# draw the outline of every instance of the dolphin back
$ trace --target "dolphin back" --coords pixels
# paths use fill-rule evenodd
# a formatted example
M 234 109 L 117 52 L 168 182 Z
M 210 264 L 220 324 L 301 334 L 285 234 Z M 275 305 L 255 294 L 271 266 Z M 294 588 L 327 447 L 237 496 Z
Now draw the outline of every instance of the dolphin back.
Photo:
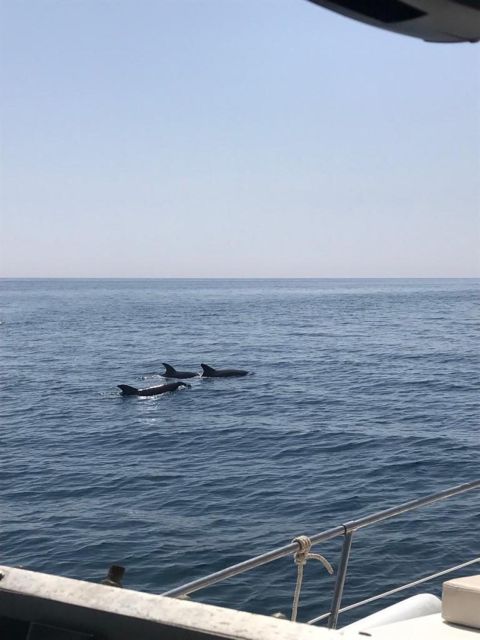
M 121 390 L 124 395 L 138 395 L 138 389 L 129 385 L 121 384 L 122 385 L 117 385 Z
M 203 370 L 203 375 L 206 376 L 214 376 L 216 372 L 216 371 L 214 368 L 202 363 L 201 366 Z
M 210 377 L 222 377 L 243 376 L 248 374 L 249 372 L 244 370 L 234 369 L 215 369 L 205 364 L 200 364 L 203 369 L 203 376 Z
M 165 372 L 161 375 L 166 378 L 174 378 L 179 379 L 196 377 L 198 374 L 195 372 L 185 371 L 181 371 L 177 370 L 172 366 L 167 363 L 162 363 L 165 368 Z
M 162 363 L 165 368 L 165 374 L 163 375 L 170 377 L 175 377 L 177 372 L 176 371 L 174 367 L 166 363 Z

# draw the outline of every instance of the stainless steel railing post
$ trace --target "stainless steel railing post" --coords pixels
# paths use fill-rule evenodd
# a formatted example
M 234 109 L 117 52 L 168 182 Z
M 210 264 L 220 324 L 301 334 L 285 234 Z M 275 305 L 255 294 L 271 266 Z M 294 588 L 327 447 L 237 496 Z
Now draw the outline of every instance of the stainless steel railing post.
M 339 567 L 333 595 L 329 618 L 328 619 L 328 629 L 336 629 L 346 576 L 353 535 L 354 530 L 346 530 Z

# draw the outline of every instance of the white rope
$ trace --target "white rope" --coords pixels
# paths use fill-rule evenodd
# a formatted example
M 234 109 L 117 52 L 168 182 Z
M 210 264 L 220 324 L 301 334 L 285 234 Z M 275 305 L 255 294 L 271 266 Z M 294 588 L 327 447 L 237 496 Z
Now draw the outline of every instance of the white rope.
M 333 573 L 333 569 L 331 565 L 323 555 L 316 553 L 310 553 L 312 542 L 308 536 L 302 535 L 293 539 L 292 542 L 296 542 L 299 546 L 298 550 L 294 555 L 294 561 L 297 566 L 297 578 L 292 607 L 291 621 L 295 622 L 297 618 L 298 607 L 303 579 L 304 567 L 309 559 L 314 559 L 320 561 L 331 576 Z

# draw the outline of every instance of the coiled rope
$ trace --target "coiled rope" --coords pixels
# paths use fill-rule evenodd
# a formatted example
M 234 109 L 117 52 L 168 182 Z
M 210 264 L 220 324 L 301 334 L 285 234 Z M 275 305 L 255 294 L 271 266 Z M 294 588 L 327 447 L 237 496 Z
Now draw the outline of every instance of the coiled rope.
M 297 618 L 297 614 L 303 578 L 304 567 L 309 559 L 314 559 L 320 561 L 331 576 L 334 572 L 332 566 L 323 555 L 316 553 L 311 553 L 310 551 L 312 543 L 309 537 L 304 535 L 293 538 L 292 542 L 296 542 L 299 546 L 298 550 L 294 555 L 294 561 L 297 566 L 297 578 L 292 607 L 291 621 L 295 622 Z

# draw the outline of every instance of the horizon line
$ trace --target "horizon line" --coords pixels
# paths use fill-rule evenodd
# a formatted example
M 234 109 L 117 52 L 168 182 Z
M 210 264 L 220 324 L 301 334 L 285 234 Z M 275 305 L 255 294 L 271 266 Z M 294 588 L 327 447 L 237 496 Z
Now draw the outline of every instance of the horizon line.
M 479 275 L 459 276 L 0 276 L 0 280 L 398 280 L 402 279 L 417 280 L 453 280 L 480 279 L 480 273 Z

